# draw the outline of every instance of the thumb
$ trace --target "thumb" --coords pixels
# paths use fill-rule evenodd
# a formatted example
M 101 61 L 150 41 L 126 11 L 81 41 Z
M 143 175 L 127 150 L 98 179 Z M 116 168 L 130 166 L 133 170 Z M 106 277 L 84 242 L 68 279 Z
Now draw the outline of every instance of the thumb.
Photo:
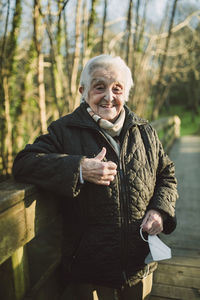
M 100 161 L 102 161 L 104 158 L 106 154 L 106 149 L 104 146 L 101 151 L 95 158 L 96 159 Z

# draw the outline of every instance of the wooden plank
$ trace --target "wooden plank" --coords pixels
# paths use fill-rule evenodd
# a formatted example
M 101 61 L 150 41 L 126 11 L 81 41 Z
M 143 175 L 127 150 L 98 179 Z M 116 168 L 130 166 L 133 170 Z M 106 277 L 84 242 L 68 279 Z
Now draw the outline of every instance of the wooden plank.
M 179 229 L 170 235 L 163 238 L 162 236 L 162 240 L 166 242 L 168 246 L 169 246 L 172 248 L 172 252 L 174 252 L 174 249 L 178 248 L 177 247 L 190 251 L 194 250 L 199 251 L 200 247 L 200 239 L 197 238 L 197 233 L 187 232 L 189 230 L 185 230 L 183 225 L 181 230 Z M 197 223 L 194 220 L 193 224 Z M 181 233 L 180 235 L 180 231 L 184 231 Z M 183 232 L 185 232 L 184 234 L 183 236 Z M 173 255 L 175 254 L 173 253 L 172 253 Z
M 194 288 L 198 289 L 200 286 L 200 277 L 196 275 L 196 276 L 191 277 L 187 274 L 185 275 L 179 272 L 181 271 L 177 270 L 174 270 L 174 272 L 166 273 L 168 272 L 164 272 L 158 271 L 160 272 L 155 272 L 154 277 L 154 283 L 167 284 L 173 286 L 186 287 L 190 288 Z
M 0 183 L 0 212 L 1 212 L 16 204 L 21 201 L 25 198 L 34 193 L 37 191 L 36 187 L 30 184 L 27 184 L 16 182 L 12 179 L 9 180 L 5 181 L 4 181 Z
M 154 296 L 164 297 L 167 295 L 170 299 L 189 300 L 199 300 L 200 298 L 200 289 L 197 289 L 187 288 L 175 286 L 160 284 L 155 284 L 153 285 L 152 294 Z
M 0 214 L 0 238 L 1 236 L 0 245 L 0 264 L 2 263 L 15 252 L 19 248 L 23 246 L 31 240 L 35 235 L 35 217 L 36 219 L 35 213 L 36 199 L 29 206 L 25 207 L 25 202 L 21 201 L 12 207 L 6 210 Z
M 34 238 L 36 234 L 43 231 L 56 218 L 60 212 L 59 203 L 55 201 L 54 197 L 48 194 L 44 193 L 35 193 L 22 201 L 4 211 L 0 213 L 0 264 L 2 263 L 15 252 L 18 248 L 22 247 L 32 239 Z
M 159 273 L 160 272 L 165 273 L 169 275 L 173 274 L 174 272 L 192 277 L 199 277 L 200 279 L 200 268 L 198 267 L 194 267 L 178 265 L 179 266 L 168 264 L 159 264 L 158 267 L 159 268 L 155 271 Z
M 175 265 L 179 266 L 192 267 L 192 266 L 198 268 L 200 268 L 200 257 L 196 258 L 197 257 L 188 257 L 174 256 L 172 259 L 164 261 L 161 264 L 161 262 L 158 264 L 169 265 Z
M 200 257 L 200 248 L 196 249 L 191 249 L 180 247 L 182 248 L 174 247 L 173 249 L 173 253 L 174 257 L 189 257 L 197 259 Z
M 20 202 L 13 207 L 0 214 L 0 264 L 2 263 L 9 257 L 20 247 L 24 244 L 26 243 L 26 223 L 24 209 L 24 203 Z

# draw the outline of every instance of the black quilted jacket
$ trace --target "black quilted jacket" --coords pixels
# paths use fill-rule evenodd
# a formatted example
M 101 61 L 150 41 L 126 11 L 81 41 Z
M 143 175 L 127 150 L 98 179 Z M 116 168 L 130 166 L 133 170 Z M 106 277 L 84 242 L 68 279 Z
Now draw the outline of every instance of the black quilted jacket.
M 152 208 L 166 213 L 167 217 L 164 224 L 164 233 L 171 233 L 175 228 L 175 204 L 177 197 L 176 180 L 174 174 L 174 166 L 164 151 L 153 128 L 146 122 L 135 116 L 125 105 L 126 115 L 125 123 L 121 135 L 121 154 L 119 159 L 112 146 L 98 126 L 86 111 L 86 104 L 84 103 L 72 113 L 52 123 L 49 127 L 49 133 L 41 136 L 31 145 L 27 145 L 16 157 L 13 168 L 13 173 L 16 179 L 21 181 L 35 184 L 40 187 L 59 195 L 63 206 L 64 227 L 63 256 L 63 264 L 65 273 L 70 279 L 115 287 L 119 287 L 128 282 L 131 285 L 135 283 L 145 274 L 146 268 L 144 260 L 149 251 L 148 244 L 142 240 L 139 233 L 140 225 L 147 210 Z M 117 176 L 110 186 L 102 186 L 87 182 L 81 185 L 79 179 L 80 162 L 84 157 L 93 158 L 101 151 L 103 146 L 107 149 L 106 159 L 115 162 L 118 166 Z

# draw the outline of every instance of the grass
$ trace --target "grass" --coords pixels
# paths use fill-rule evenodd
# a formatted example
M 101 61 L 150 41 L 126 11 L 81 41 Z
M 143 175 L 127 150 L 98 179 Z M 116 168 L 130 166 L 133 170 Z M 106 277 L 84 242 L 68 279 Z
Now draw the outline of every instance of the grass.
M 172 106 L 171 105 L 170 110 L 161 112 L 160 117 L 160 118 L 171 115 L 178 115 L 181 120 L 181 136 L 190 135 L 200 135 L 200 110 L 198 115 L 194 115 L 193 112 L 183 106 L 181 106 L 175 105 L 177 106 Z

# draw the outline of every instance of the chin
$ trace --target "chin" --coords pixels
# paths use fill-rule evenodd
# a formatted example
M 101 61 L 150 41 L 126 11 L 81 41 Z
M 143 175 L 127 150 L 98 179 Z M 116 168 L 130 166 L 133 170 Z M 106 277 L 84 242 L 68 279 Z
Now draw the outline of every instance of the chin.
M 116 116 L 112 116 L 104 114 L 103 113 L 100 117 L 103 119 L 104 119 L 111 122 L 115 119 L 116 119 Z
M 114 123 L 117 118 L 117 116 L 114 117 L 108 118 L 103 118 L 106 119 L 108 121 L 113 123 L 113 121 Z

